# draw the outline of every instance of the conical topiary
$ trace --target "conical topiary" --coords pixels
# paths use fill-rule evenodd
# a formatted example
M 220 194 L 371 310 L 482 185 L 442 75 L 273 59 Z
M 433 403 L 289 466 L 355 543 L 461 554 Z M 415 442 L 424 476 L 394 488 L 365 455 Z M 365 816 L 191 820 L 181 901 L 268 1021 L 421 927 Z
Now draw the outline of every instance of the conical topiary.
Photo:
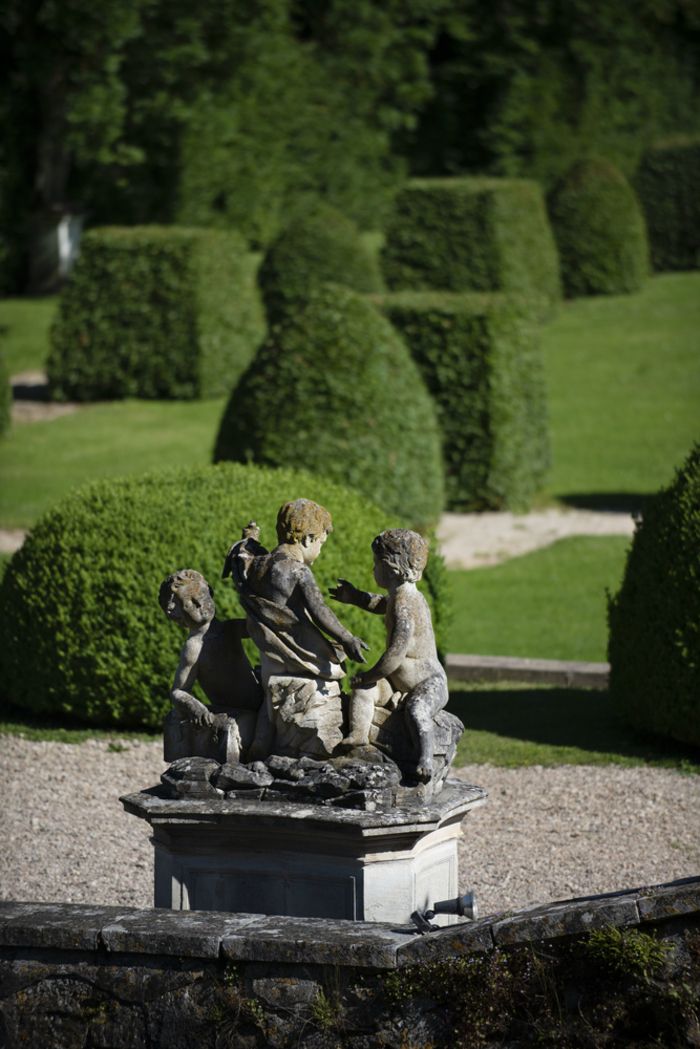
M 373 305 L 355 293 L 331 284 L 313 290 L 304 306 L 288 313 L 272 332 L 233 391 L 221 421 L 214 454 L 216 460 L 252 461 L 267 465 L 294 465 L 352 486 L 385 509 L 418 526 L 435 521 L 443 506 L 443 476 L 439 430 L 434 407 L 417 367 L 399 335 Z
M 700 448 L 697 444 L 669 487 L 661 491 L 648 503 L 634 537 L 620 591 L 609 602 L 609 657 L 611 665 L 610 696 L 620 714 L 635 727 L 700 746 Z
M 636 195 L 624 175 L 609 161 L 599 158 L 590 158 L 577 163 L 566 173 L 554 189 L 549 199 L 549 213 L 559 252 L 562 280 L 565 292 L 570 297 L 592 294 L 617 294 L 634 292 L 640 288 L 649 271 L 649 251 L 645 223 Z
M 285 311 L 304 300 L 311 289 L 322 283 L 336 283 L 360 292 L 371 293 L 381 289 L 381 279 L 377 260 L 366 248 L 354 223 L 328 204 L 317 203 L 296 217 L 281 233 L 269 247 L 259 271 L 258 279 L 269 321 L 273 322 L 279 319 Z

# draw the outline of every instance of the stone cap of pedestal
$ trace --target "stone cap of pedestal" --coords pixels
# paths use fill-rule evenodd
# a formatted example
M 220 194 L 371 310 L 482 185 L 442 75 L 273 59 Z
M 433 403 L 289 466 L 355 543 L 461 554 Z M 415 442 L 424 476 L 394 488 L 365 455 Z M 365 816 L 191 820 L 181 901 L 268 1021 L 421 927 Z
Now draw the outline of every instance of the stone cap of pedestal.
M 409 925 L 203 911 L 180 911 L 92 905 L 0 901 L 0 949 L 106 952 L 106 956 L 117 954 L 187 958 L 223 959 L 237 962 L 289 963 L 375 969 L 388 969 L 450 959 L 475 952 L 566 937 L 579 937 L 604 927 L 643 927 L 673 919 L 696 919 L 700 912 L 700 877 L 658 885 L 557 902 L 494 915 L 422 935 Z
M 421 836 L 448 824 L 457 822 L 469 811 L 485 802 L 488 793 L 480 787 L 449 779 L 440 794 L 416 808 L 400 807 L 367 811 L 283 799 L 209 798 L 168 798 L 160 787 L 120 797 L 126 811 L 146 820 L 152 825 L 185 825 L 194 826 L 215 825 L 228 830 L 256 828 L 272 831 L 293 831 L 303 821 L 305 831 L 340 833 L 347 837 L 372 838 L 394 833 Z

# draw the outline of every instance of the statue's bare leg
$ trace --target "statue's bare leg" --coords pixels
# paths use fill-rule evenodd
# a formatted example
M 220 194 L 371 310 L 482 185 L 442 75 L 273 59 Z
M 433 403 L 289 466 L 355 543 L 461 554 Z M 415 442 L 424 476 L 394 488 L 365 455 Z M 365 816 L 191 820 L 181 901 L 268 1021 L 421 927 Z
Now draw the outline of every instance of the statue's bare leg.
M 435 674 L 422 682 L 406 695 L 404 708 L 409 729 L 418 754 L 416 777 L 423 782 L 429 782 L 433 774 L 434 728 L 433 716 L 447 703 L 447 685 L 443 675 Z
M 379 692 L 377 684 L 366 688 L 354 688 L 350 702 L 350 733 L 343 741 L 343 747 L 357 747 L 369 745 L 369 733 L 372 722 L 376 700 Z

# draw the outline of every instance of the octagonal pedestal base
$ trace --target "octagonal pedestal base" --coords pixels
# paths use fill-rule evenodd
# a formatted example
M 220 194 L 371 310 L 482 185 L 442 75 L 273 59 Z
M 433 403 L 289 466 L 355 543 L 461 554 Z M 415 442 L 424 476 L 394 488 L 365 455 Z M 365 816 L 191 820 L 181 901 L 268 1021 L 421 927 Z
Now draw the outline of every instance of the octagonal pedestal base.
M 287 801 L 232 799 L 173 799 L 162 797 L 158 788 L 121 798 L 127 811 L 149 821 L 155 853 L 155 907 L 406 923 L 413 911 L 459 894 L 458 849 L 462 819 L 467 812 L 484 802 L 486 795 L 481 788 L 450 780 L 438 797 L 420 807 L 368 812 Z

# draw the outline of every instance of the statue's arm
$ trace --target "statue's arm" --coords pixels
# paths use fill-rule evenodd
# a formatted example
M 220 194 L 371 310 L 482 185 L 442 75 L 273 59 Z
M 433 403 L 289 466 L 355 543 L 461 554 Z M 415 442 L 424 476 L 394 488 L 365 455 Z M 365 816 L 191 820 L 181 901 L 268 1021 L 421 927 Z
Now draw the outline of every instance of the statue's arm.
M 337 587 L 329 588 L 329 593 L 334 599 L 344 603 L 355 605 L 363 610 L 377 614 L 386 614 L 386 596 L 361 590 L 357 588 L 347 580 L 339 578 Z
M 408 609 L 399 605 L 394 608 L 392 631 L 385 651 L 373 667 L 356 675 L 353 679 L 353 685 L 363 687 L 374 684 L 381 679 L 389 677 L 401 666 L 407 655 L 413 631 L 413 620 Z
M 305 568 L 299 575 L 299 585 L 302 591 L 306 606 L 314 622 L 329 635 L 341 644 L 349 658 L 359 662 L 364 661 L 363 649 L 368 649 L 367 644 L 358 637 L 354 636 L 338 619 L 332 611 L 326 604 L 322 593 L 309 569 Z
M 197 660 L 202 647 L 189 639 L 183 647 L 170 695 L 174 707 L 188 720 L 198 725 L 207 725 L 213 723 L 213 716 L 207 707 L 192 695 L 191 691 L 197 679 Z

